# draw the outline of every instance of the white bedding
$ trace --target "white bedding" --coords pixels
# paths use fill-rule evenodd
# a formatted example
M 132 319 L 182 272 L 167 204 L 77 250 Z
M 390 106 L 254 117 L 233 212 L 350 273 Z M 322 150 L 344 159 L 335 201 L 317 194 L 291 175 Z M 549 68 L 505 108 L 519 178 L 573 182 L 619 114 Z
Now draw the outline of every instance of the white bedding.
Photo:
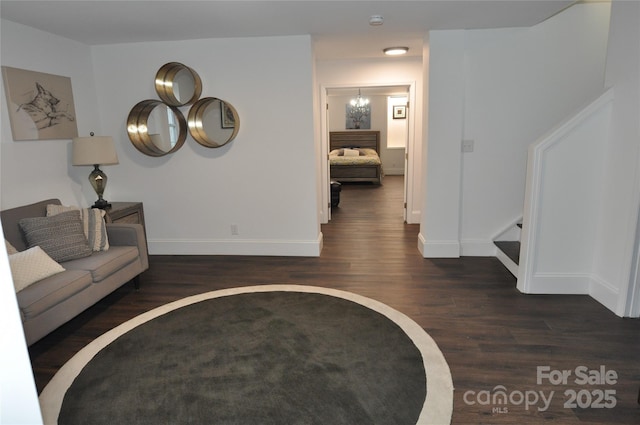
M 374 149 L 366 148 L 358 148 L 348 149 L 337 149 L 333 150 L 329 153 L 330 165 L 348 166 L 351 165 L 381 165 L 380 157 Z M 351 153 L 345 154 L 348 150 L 361 152 L 358 157 Z

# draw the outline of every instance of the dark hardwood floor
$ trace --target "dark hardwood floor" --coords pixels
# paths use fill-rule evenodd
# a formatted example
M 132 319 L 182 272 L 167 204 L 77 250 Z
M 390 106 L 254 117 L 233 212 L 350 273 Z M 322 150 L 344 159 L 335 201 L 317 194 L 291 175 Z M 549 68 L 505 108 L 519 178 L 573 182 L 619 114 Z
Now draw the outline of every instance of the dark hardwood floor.
M 387 176 L 381 187 L 366 185 L 343 185 L 339 207 L 334 209 L 332 223 L 322 226 L 324 248 L 319 258 L 289 257 L 200 256 L 151 256 L 151 269 L 143 274 L 139 293 L 129 283 L 73 320 L 29 348 L 39 392 L 61 366 L 92 339 L 134 316 L 171 301 L 207 291 L 238 286 L 280 283 L 314 285 L 346 290 L 384 302 L 414 319 L 434 338 L 449 363 L 455 385 L 453 424 L 538 424 L 542 422 L 561 424 L 640 424 L 639 390 L 640 386 L 640 320 L 620 319 L 588 296 L 523 295 L 516 290 L 514 277 L 494 258 L 423 259 L 417 248 L 418 225 L 404 225 L 402 217 L 402 177 Z M 590 370 L 599 370 L 601 366 L 617 374 L 616 384 L 576 384 L 576 367 L 585 366 Z M 545 366 L 553 370 L 571 370 L 567 382 L 553 385 L 546 379 L 537 384 L 537 368 Z M 486 397 L 499 390 L 502 385 L 508 399 L 505 405 Z M 585 408 L 565 406 L 567 402 L 582 406 L 616 404 L 613 408 Z M 547 409 L 541 397 L 552 400 Z M 527 409 L 521 395 L 532 402 Z M 579 397 L 571 399 L 572 390 Z

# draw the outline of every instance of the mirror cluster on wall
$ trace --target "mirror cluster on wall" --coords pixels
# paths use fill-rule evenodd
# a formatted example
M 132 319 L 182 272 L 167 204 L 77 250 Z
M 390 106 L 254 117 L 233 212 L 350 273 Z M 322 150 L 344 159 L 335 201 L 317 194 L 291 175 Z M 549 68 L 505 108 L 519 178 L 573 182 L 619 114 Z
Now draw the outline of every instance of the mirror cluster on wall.
M 142 153 L 152 156 L 163 156 L 177 151 L 185 142 L 188 132 L 196 142 L 206 147 L 215 148 L 225 145 L 234 139 L 239 129 L 239 117 L 237 111 L 230 103 L 215 97 L 200 98 L 202 91 L 202 83 L 198 74 L 192 69 L 180 63 L 171 62 L 162 66 L 156 74 L 155 84 L 156 92 L 161 100 L 150 99 L 141 101 L 132 108 L 127 119 L 127 132 L 132 144 Z M 178 107 L 191 105 L 186 119 Z

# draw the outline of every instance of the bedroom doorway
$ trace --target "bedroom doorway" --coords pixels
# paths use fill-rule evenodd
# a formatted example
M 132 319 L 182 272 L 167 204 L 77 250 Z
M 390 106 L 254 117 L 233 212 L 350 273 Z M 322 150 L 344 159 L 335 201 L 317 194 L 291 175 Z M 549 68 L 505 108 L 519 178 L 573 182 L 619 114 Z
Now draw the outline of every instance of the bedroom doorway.
M 405 222 L 411 223 L 411 218 L 406 212 L 412 210 L 412 197 L 409 192 L 413 186 L 413 173 L 411 169 L 414 162 L 413 154 L 415 117 L 414 113 L 415 83 L 391 83 L 387 84 L 350 84 L 342 86 L 321 87 L 321 104 L 325 105 L 321 118 L 322 138 L 322 158 L 326 158 L 323 164 L 322 170 L 324 218 L 322 225 L 331 221 L 331 176 L 329 162 L 329 138 L 331 131 L 359 131 L 349 126 L 349 104 L 360 94 L 363 99 L 367 99 L 370 108 L 367 127 L 358 130 L 380 131 L 380 156 L 385 176 L 398 176 L 402 179 L 403 195 L 400 201 L 403 212 L 402 217 Z

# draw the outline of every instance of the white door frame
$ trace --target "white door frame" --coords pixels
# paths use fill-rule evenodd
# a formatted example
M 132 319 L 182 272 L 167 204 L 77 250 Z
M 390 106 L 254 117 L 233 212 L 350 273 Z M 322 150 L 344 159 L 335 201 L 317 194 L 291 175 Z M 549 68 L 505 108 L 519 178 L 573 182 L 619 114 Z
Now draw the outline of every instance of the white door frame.
M 408 111 L 408 138 L 405 153 L 404 198 L 405 198 L 404 215 L 406 222 L 408 215 L 407 211 L 413 211 L 413 198 L 412 193 L 415 187 L 413 179 L 415 174 L 413 170 L 420 164 L 420 158 L 416 158 L 413 154 L 415 150 L 415 97 L 416 81 L 411 82 L 357 83 L 328 85 L 322 84 L 320 88 L 320 108 L 321 114 L 320 118 L 321 140 L 320 176 L 322 196 L 321 200 L 322 204 L 321 224 L 326 224 L 330 219 L 330 177 L 328 157 L 328 132 L 328 120 L 327 113 L 328 97 L 327 92 L 331 89 L 346 88 L 391 87 L 395 86 L 408 87 L 409 106 Z

